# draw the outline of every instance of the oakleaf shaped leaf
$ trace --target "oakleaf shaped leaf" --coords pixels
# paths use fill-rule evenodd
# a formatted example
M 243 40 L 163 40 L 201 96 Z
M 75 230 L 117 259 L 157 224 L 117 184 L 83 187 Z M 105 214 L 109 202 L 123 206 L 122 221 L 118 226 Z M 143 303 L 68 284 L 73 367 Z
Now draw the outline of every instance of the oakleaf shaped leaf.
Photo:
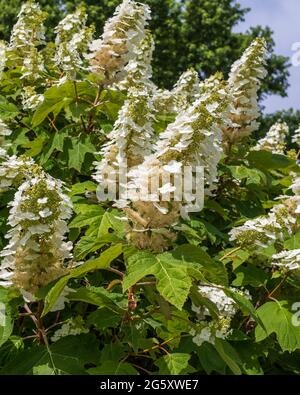
M 177 375 L 181 373 L 188 365 L 188 362 L 191 356 L 190 354 L 182 353 L 171 353 L 173 354 L 169 354 L 165 355 L 157 360 L 155 364 L 159 367 L 159 374 L 166 374 Z
M 171 253 L 166 253 L 155 255 L 149 252 L 138 252 L 128 258 L 128 262 L 127 273 L 123 281 L 123 290 L 125 291 L 144 277 L 150 275 L 154 275 L 158 281 L 157 288 L 161 295 L 168 301 L 179 309 L 181 310 L 188 296 L 192 283 L 188 273 L 187 266 L 181 261 L 174 258 Z
M 96 150 L 95 146 L 93 145 L 88 137 L 86 137 L 79 140 L 77 139 L 72 139 L 72 147 L 68 149 L 69 163 L 68 161 L 69 165 L 70 168 L 74 168 L 75 170 L 80 171 L 85 158 L 86 153 L 90 153 L 95 154 Z
M 279 344 L 283 351 L 287 351 L 292 352 L 300 348 L 300 326 L 295 325 L 293 318 L 293 312 L 289 310 L 287 301 L 272 301 L 264 304 L 257 309 L 257 313 L 265 327 L 265 331 L 261 326 L 257 326 L 255 331 L 256 341 L 258 342 L 265 339 L 265 338 L 275 332 Z

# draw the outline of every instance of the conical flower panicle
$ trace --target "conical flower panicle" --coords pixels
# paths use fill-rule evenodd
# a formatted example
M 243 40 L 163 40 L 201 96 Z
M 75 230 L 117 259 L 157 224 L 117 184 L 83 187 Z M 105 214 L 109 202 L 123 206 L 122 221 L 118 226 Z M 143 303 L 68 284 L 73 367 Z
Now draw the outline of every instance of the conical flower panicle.
M 14 26 L 11 35 L 9 48 L 12 50 L 19 50 L 23 54 L 27 52 L 30 47 L 35 47 L 40 45 L 44 43 L 45 37 L 45 28 L 43 23 L 46 18 L 47 14 L 41 10 L 39 4 L 33 1 L 29 0 L 23 4 L 20 11 L 18 15 L 18 20 Z
M 176 120 L 168 126 L 165 132 L 161 133 L 153 154 L 145 159 L 143 163 L 131 170 L 130 174 L 129 195 L 130 205 L 124 209 L 129 221 L 128 239 L 135 246 L 142 249 L 146 248 L 156 251 L 164 251 L 176 238 L 176 233 L 173 226 L 179 221 L 180 215 L 184 218 L 188 217 L 188 213 L 191 209 L 195 209 L 195 196 L 185 196 L 186 201 L 164 201 L 163 194 L 170 193 L 173 198 L 177 188 L 171 183 L 175 176 L 181 172 L 184 166 L 189 166 L 195 169 L 197 165 L 204 168 L 204 193 L 209 194 L 216 180 L 217 166 L 222 154 L 222 136 L 221 127 L 226 118 L 226 113 L 228 105 L 226 87 L 225 82 L 219 81 L 211 92 L 203 95 L 190 107 L 177 116 Z M 160 184 L 158 191 L 152 195 L 150 202 L 143 194 L 143 190 L 148 196 L 149 190 L 149 181 L 154 176 L 159 178 Z M 137 190 L 139 199 L 134 194 Z
M 11 156 L 5 155 L 0 165 L 0 193 L 12 187 L 17 188 L 26 180 L 28 180 L 34 176 L 38 176 L 41 172 L 41 168 L 35 164 L 32 158 L 23 157 Z
M 6 159 L 8 157 L 7 154 L 6 148 L 8 147 L 8 143 L 5 142 L 6 137 L 10 136 L 12 132 L 10 129 L 3 120 L 0 119 L 0 161 L 2 161 Z M 2 177 L 0 172 L 0 193 L 1 191 L 1 177 Z
M 199 98 L 200 94 L 200 82 L 198 74 L 194 69 L 189 69 L 182 74 L 175 85 L 172 91 L 173 97 L 174 95 L 175 106 L 178 111 L 183 111 L 181 110 L 186 109 L 195 102 L 195 100 Z
M 153 96 L 154 106 L 157 113 L 160 114 L 179 113 L 188 108 L 196 99 L 200 97 L 200 86 L 201 86 L 198 74 L 194 69 L 187 69 L 179 78 L 172 90 L 162 89 L 154 89 Z
M 300 231 L 300 177 L 296 176 L 290 188 L 294 194 L 293 196 L 282 196 L 283 202 L 274 206 L 266 216 L 263 216 L 247 221 L 241 226 L 232 229 L 230 233 L 230 240 L 234 241 L 240 246 L 254 249 L 258 247 L 266 248 L 273 243 L 279 252 L 272 256 L 272 264 L 285 270 L 292 270 L 300 268 L 299 259 L 300 259 L 299 250 L 284 251 L 284 241 L 286 237 L 290 237 Z
M 42 11 L 38 3 L 30 0 L 24 3 L 18 16 L 18 20 L 13 28 L 7 54 L 8 61 L 10 62 L 10 67 L 20 66 L 22 75 L 21 78 L 23 85 L 22 100 L 24 109 L 33 109 L 39 105 L 43 99 L 42 95 L 36 93 L 35 85 L 36 81 L 42 77 L 45 70 L 43 57 L 37 48 L 44 43 L 45 35 L 45 29 L 43 23 L 46 18 L 47 14 Z
M 9 214 L 8 223 L 11 227 L 6 236 L 9 241 L 8 245 L 3 249 L 0 255 L 3 259 L 0 268 L 0 285 L 7 286 L 13 284 L 19 288 L 33 294 L 41 287 L 62 275 L 67 271 L 63 262 L 71 257 L 72 242 L 65 242 L 65 234 L 68 230 L 66 222 L 72 215 L 71 202 L 63 190 L 63 186 L 61 182 L 40 171 L 38 175 L 28 179 L 20 185 L 13 200 L 10 204 L 11 208 Z
M 105 175 L 110 174 L 112 170 L 117 172 L 122 168 L 126 167 L 131 168 L 140 164 L 147 155 L 151 154 L 152 149 L 153 131 L 152 125 L 154 121 L 153 112 L 153 105 L 149 93 L 146 89 L 141 89 L 131 88 L 128 93 L 128 97 L 120 111 L 116 122 L 113 129 L 108 136 L 108 142 L 101 151 L 102 159 L 100 162 L 95 162 L 96 170 L 94 177 L 99 183 L 104 182 Z
M 259 125 L 256 121 L 259 115 L 258 97 L 257 93 L 259 89 L 262 80 L 267 74 L 265 67 L 267 52 L 265 39 L 257 38 L 245 51 L 240 59 L 235 62 L 232 66 L 228 81 L 229 91 L 231 98 L 231 102 L 230 121 L 227 126 L 223 128 L 224 140 L 226 144 L 232 144 L 239 141 L 250 134 L 257 129 Z
M 0 41 L 0 79 L 1 81 L 3 71 L 4 71 L 6 65 L 7 57 L 7 47 L 5 43 L 6 42 Z
M 94 30 L 94 27 L 86 27 L 87 16 L 85 8 L 80 6 L 76 10 L 75 12 L 66 16 L 58 25 L 55 29 L 56 37 L 55 42 L 56 50 L 54 60 L 57 67 L 66 74 L 63 80 L 66 78 L 74 79 L 76 76 L 76 72 L 84 67 L 84 59 L 87 54 L 89 44 L 91 43 Z
M 273 254 L 271 258 L 271 265 L 285 273 L 300 269 L 300 249 L 284 250 L 284 240 L 300 231 L 300 177 L 296 177 L 291 187 L 292 191 L 294 192 L 294 196 L 287 196 L 283 202 L 273 207 L 269 214 L 266 216 L 247 221 L 244 225 L 232 229 L 230 233 L 232 241 L 243 247 L 252 248 L 260 247 L 265 248 L 272 244 L 276 247 L 277 253 Z
M 46 18 L 47 14 L 42 11 L 38 3 L 31 1 L 27 1 L 22 5 L 20 13 L 18 15 L 18 20 L 14 26 L 12 32 L 8 49 L 8 57 L 13 60 L 15 67 L 15 63 L 22 66 L 22 78 L 29 82 L 32 81 L 36 81 L 44 70 L 44 63 L 43 58 L 36 47 L 44 44 L 45 36 L 45 28 L 43 24 Z
M 119 81 L 118 74 L 123 71 L 128 62 L 133 58 L 136 45 L 142 41 L 145 35 L 145 29 L 147 22 L 150 18 L 150 10 L 147 5 L 135 2 L 132 0 L 124 0 L 117 8 L 113 17 L 107 21 L 104 27 L 104 31 L 100 39 L 93 41 L 90 47 L 91 52 L 88 56 L 90 60 L 92 71 L 103 76 L 107 84 Z
M 124 74 L 124 79 L 116 84 L 118 88 L 127 90 L 133 87 L 146 87 L 151 91 L 156 88 L 152 81 L 151 83 L 152 73 L 152 68 L 151 64 L 152 60 L 152 56 L 154 49 L 154 42 L 153 37 L 150 31 L 147 29 L 144 37 L 139 44 L 138 43 L 133 51 L 133 55 L 124 69 L 124 72 L 119 74 L 121 79 L 121 74 Z
M 207 194 L 211 190 L 216 179 L 217 171 L 217 166 L 222 154 L 222 136 L 221 127 L 226 121 L 228 105 L 226 85 L 223 81 L 217 80 L 210 92 L 205 93 L 191 106 L 185 111 L 178 115 L 174 123 L 169 124 L 165 132 L 161 133 L 156 148 L 156 156 L 164 166 L 175 162 L 191 166 L 204 166 L 205 186 Z
M 259 140 L 253 150 L 262 150 L 269 151 L 275 154 L 284 154 L 286 146 L 286 138 L 289 133 L 289 129 L 288 125 L 284 122 L 278 122 L 272 125 L 270 129 L 267 133 L 265 137 Z

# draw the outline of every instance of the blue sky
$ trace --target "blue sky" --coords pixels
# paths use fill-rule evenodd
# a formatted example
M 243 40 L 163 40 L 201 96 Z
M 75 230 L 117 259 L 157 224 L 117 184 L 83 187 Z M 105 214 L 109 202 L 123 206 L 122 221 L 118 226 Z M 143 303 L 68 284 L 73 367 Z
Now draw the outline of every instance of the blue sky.
M 244 32 L 248 27 L 257 25 L 268 26 L 274 31 L 274 40 L 276 44 L 275 50 L 277 54 L 281 54 L 291 58 L 294 53 L 292 50 L 292 44 L 296 42 L 300 42 L 300 0 L 237 0 L 243 8 L 248 7 L 252 9 L 245 17 L 245 21 L 236 26 L 235 31 Z M 300 109 L 299 87 L 300 77 L 300 67 L 290 66 L 290 87 L 288 91 L 288 97 L 284 98 L 274 95 L 268 97 L 264 102 L 266 114 L 278 110 L 291 108 Z

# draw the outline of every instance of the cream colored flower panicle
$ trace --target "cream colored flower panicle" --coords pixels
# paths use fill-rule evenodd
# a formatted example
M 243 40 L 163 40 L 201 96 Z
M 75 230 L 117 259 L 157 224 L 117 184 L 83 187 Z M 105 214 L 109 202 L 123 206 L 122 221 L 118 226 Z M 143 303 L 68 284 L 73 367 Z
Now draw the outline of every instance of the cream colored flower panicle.
M 0 79 L 2 78 L 2 74 L 5 68 L 7 59 L 7 49 L 6 44 L 2 41 L 0 41 Z
M 286 138 L 289 133 L 289 129 L 288 125 L 284 122 L 278 122 L 273 125 L 267 133 L 265 137 L 259 140 L 256 145 L 253 149 L 256 150 L 262 150 L 269 151 L 275 154 L 282 154 L 283 156 L 286 146 Z
M 29 80 L 36 80 L 44 69 L 43 59 L 37 49 L 38 46 L 44 43 L 45 37 L 45 29 L 43 24 L 47 14 L 42 11 L 38 3 L 31 1 L 27 1 L 22 6 L 19 14 L 18 15 L 18 20 L 14 26 L 12 32 L 9 45 L 10 57 L 17 61 L 21 60 L 22 70 L 22 78 Z
M 287 251 L 283 251 L 272 256 L 272 265 L 276 266 L 284 271 L 298 270 L 300 267 L 300 249 L 292 249 L 294 250 Z
M 194 104 L 177 116 L 176 120 L 168 126 L 165 132 L 161 133 L 153 154 L 145 159 L 143 163 L 130 171 L 129 176 L 129 199 L 132 203 L 125 209 L 131 228 L 128 234 L 129 241 L 140 249 L 148 248 L 158 252 L 167 248 L 177 238 L 173 227 L 178 221 L 180 216 L 187 218 L 188 212 L 195 209 L 196 203 L 196 197 L 185 192 L 182 201 L 164 201 L 164 195 L 170 193 L 172 197 L 177 191 L 175 186 L 172 182 L 176 175 L 181 173 L 184 165 L 192 167 L 195 171 L 196 165 L 204 169 L 204 193 L 209 194 L 213 187 L 217 174 L 217 166 L 222 154 L 222 137 L 221 126 L 226 118 L 227 96 L 224 83 L 220 81 L 211 92 L 200 97 Z M 160 178 L 160 186 L 158 191 L 152 193 L 150 201 L 147 196 L 149 192 L 153 177 Z M 201 207 L 196 208 L 199 212 Z
M 214 187 L 214 183 L 217 177 L 217 167 L 222 155 L 222 134 L 221 127 L 226 121 L 228 105 L 226 87 L 224 81 L 218 80 L 210 91 L 206 92 L 191 106 L 188 109 L 181 112 L 173 123 L 169 124 L 166 130 L 160 134 L 156 147 L 156 156 L 163 165 L 176 164 L 195 166 L 203 166 L 205 178 L 205 190 L 208 194 Z
M 292 142 L 297 144 L 300 148 L 300 126 L 298 129 L 294 131 L 294 133 L 292 137 Z
M 192 309 L 197 315 L 198 320 L 195 328 L 192 329 L 190 333 L 193 337 L 193 342 L 199 346 L 205 342 L 215 344 L 216 338 L 226 339 L 231 334 L 232 330 L 230 327 L 232 319 L 238 311 L 239 307 L 235 301 L 231 297 L 227 296 L 223 289 L 221 289 L 218 285 L 213 284 L 209 285 L 198 285 L 198 291 L 200 296 L 207 299 L 216 306 L 218 313 L 218 317 L 212 317 L 210 311 L 203 305 L 199 307 L 192 304 Z M 250 300 L 251 297 L 248 291 L 244 292 L 231 287 L 230 291 L 240 294 Z
M 146 30 L 145 36 L 141 42 L 137 45 L 133 51 L 133 55 L 124 69 L 124 79 L 116 85 L 121 89 L 128 89 L 132 87 L 147 87 L 150 91 L 156 88 L 151 80 L 152 74 L 152 68 L 151 64 L 154 47 L 154 41 L 150 31 Z
M 113 171 L 119 172 L 119 168 L 138 166 L 143 161 L 145 157 L 151 153 L 152 145 L 153 131 L 152 125 L 154 120 L 153 113 L 153 107 L 151 99 L 147 90 L 133 88 L 128 91 L 128 97 L 120 111 L 118 118 L 111 133 L 107 136 L 109 140 L 100 153 L 103 159 L 99 162 L 95 162 L 96 170 L 94 177 L 99 183 L 103 183 L 107 175 L 111 175 Z
M 66 220 L 70 218 L 72 213 L 70 200 L 64 192 L 62 183 L 40 170 L 21 184 L 18 189 L 12 202 L 8 220 L 11 229 L 7 233 L 8 245 L 3 249 L 0 255 L 2 259 L 0 269 L 0 285 L 8 286 L 13 284 L 22 290 L 33 294 L 41 287 L 62 275 L 66 272 L 64 261 L 71 258 L 72 242 L 65 242 L 65 234 L 68 230 Z
M 92 71 L 104 76 L 106 83 L 116 82 L 122 77 L 122 72 L 120 76 L 118 74 L 123 71 L 128 62 L 135 57 L 134 53 L 136 45 L 140 43 L 145 38 L 145 27 L 150 16 L 150 10 L 148 6 L 144 4 L 138 3 L 132 0 L 124 0 L 117 8 L 113 17 L 107 21 L 104 27 L 104 31 L 100 39 L 93 41 L 90 47 L 91 52 L 88 56 L 90 60 Z
M 186 109 L 192 104 L 200 97 L 200 82 L 198 74 L 194 69 L 187 69 L 179 78 L 177 82 L 174 86 L 172 90 L 156 89 L 155 88 L 153 96 L 154 106 L 158 114 L 169 113 L 177 113 L 181 112 Z
M 200 94 L 200 82 L 198 74 L 194 69 L 189 69 L 182 74 L 172 90 L 172 94 L 174 97 L 175 104 L 177 111 L 181 111 L 187 108 L 195 102 L 195 100 L 199 98 Z
M 7 157 L 6 149 L 8 145 L 5 141 L 5 139 L 6 137 L 11 135 L 12 132 L 4 122 L 0 118 L 0 159 L 8 158 Z M 1 172 L 0 174 L 0 192 L 1 190 Z
M 76 78 L 76 72 L 84 67 L 84 57 L 87 55 L 88 47 L 92 39 L 92 37 L 95 28 L 86 26 L 87 15 L 84 7 L 80 6 L 76 10 L 75 12 L 66 16 L 58 25 L 55 29 L 56 37 L 55 41 L 56 51 L 54 60 L 57 66 L 66 74 L 65 78 Z
M 43 76 L 44 68 L 44 62 L 43 57 L 37 47 L 44 43 L 45 35 L 45 29 L 43 24 L 47 14 L 41 11 L 39 4 L 32 1 L 27 1 L 22 6 L 19 14 L 17 23 L 14 25 L 8 49 L 8 58 L 12 63 L 12 67 L 20 66 L 22 75 L 21 77 L 24 89 L 22 93 L 23 105 L 24 109 L 34 109 L 43 99 L 42 95 L 37 94 L 34 87 L 35 81 Z
M 274 207 L 268 215 L 263 217 L 259 217 L 255 219 L 247 221 L 242 226 L 234 228 L 230 231 L 231 239 L 232 241 L 236 241 L 241 245 L 247 247 L 255 246 L 266 247 L 271 243 L 277 240 L 283 240 L 284 232 L 286 232 L 291 235 L 293 232 L 296 225 L 296 218 L 290 213 L 288 208 L 283 203 Z
M 230 231 L 231 241 L 235 241 L 243 247 L 251 247 L 255 248 L 255 246 L 265 247 L 277 241 L 283 241 L 285 235 L 291 235 L 297 232 L 300 228 L 299 218 L 300 210 L 300 177 L 296 177 L 291 187 L 291 188 L 295 196 L 289 196 L 283 197 L 283 203 L 276 205 L 272 208 L 267 216 L 262 216 L 252 220 L 247 221 L 241 226 L 234 228 Z
M 39 4 L 31 0 L 24 2 L 18 15 L 18 20 L 14 26 L 12 32 L 10 40 L 10 49 L 18 49 L 21 51 L 27 51 L 29 47 L 33 46 L 37 46 L 43 43 L 45 39 L 45 29 L 43 23 L 46 17 L 46 13 L 43 12 L 40 7 Z
M 32 158 L 12 156 L 5 155 L 4 159 L 1 163 L 0 168 L 0 193 L 6 190 L 12 186 L 17 188 L 25 180 L 27 180 L 31 178 L 33 174 L 38 174 L 40 170 L 39 166 L 35 164 Z
M 240 59 L 235 62 L 232 66 L 228 81 L 229 91 L 232 103 L 230 114 L 230 122 L 223 130 L 225 144 L 231 144 L 236 142 L 249 135 L 259 127 L 257 120 L 259 115 L 258 98 L 257 94 L 261 81 L 266 75 L 265 63 L 267 52 L 265 39 L 258 38 L 247 48 Z

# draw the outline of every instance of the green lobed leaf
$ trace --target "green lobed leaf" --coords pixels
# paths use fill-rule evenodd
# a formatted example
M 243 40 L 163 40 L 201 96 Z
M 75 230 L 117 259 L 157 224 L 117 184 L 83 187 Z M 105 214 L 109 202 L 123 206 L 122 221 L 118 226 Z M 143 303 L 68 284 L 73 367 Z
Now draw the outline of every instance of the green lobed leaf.
M 96 363 L 100 356 L 100 354 L 98 342 L 94 336 L 90 334 L 83 334 L 75 336 L 68 336 L 63 338 L 56 342 L 48 348 L 44 346 L 39 347 L 35 346 L 30 349 L 27 349 L 21 352 L 0 371 L 0 375 L 11 375 L 15 374 L 24 375 L 40 374 L 63 375 L 83 375 L 87 373 L 84 367 L 85 363 Z
M 202 249 L 200 247 L 187 244 L 179 246 L 172 251 L 172 255 L 178 260 L 182 260 L 183 264 L 186 263 L 191 263 L 195 264 L 194 267 L 198 267 L 201 272 L 207 280 L 219 284 L 227 285 L 228 282 L 226 269 L 222 263 L 218 261 L 213 259 Z
M 68 300 L 73 301 L 80 301 L 101 307 L 105 307 L 115 313 L 123 313 L 126 311 L 119 305 L 121 304 L 115 302 L 114 294 L 110 293 L 103 288 L 97 288 L 91 287 L 87 288 L 81 287 L 68 295 Z
M 88 369 L 88 373 L 91 375 L 137 375 L 138 373 L 136 369 L 133 366 L 126 362 L 121 362 L 108 360 L 108 361 L 97 367 Z
M 291 159 L 286 156 L 272 153 L 268 151 L 249 151 L 251 152 L 247 155 L 247 159 L 250 165 L 259 169 L 265 170 L 276 169 L 280 169 L 294 166 L 295 162 Z
M 172 254 L 166 253 L 155 255 L 149 252 L 138 252 L 128 258 L 126 275 L 123 280 L 123 290 L 125 291 L 143 278 L 149 275 L 154 275 L 158 281 L 157 285 L 157 289 L 164 298 L 180 310 L 181 310 L 187 298 L 192 284 L 189 276 L 188 275 L 187 266 L 183 264 L 183 262 L 174 258 Z
M 191 356 L 190 354 L 182 353 L 171 353 L 173 354 L 168 354 L 158 359 L 155 363 L 155 365 L 159 367 L 159 374 L 164 375 L 169 375 L 167 374 L 175 375 L 179 375 L 183 370 L 187 368 L 189 360 L 190 360 Z
M 279 344 L 283 351 L 287 351 L 292 352 L 300 348 L 300 326 L 294 325 L 293 315 L 294 313 L 289 308 L 288 302 L 283 300 L 284 301 L 271 301 L 264 304 L 257 309 L 257 313 L 264 326 L 264 330 L 260 325 L 256 327 L 255 332 L 256 341 L 260 342 L 273 333 L 275 333 Z
M 94 145 L 91 141 L 89 136 L 85 136 L 78 139 L 72 138 L 71 141 L 71 146 L 68 150 L 68 156 L 69 158 L 68 163 L 70 168 L 73 168 L 79 172 L 80 172 L 83 163 L 85 159 L 86 154 L 89 153 L 93 154 L 97 151 Z

